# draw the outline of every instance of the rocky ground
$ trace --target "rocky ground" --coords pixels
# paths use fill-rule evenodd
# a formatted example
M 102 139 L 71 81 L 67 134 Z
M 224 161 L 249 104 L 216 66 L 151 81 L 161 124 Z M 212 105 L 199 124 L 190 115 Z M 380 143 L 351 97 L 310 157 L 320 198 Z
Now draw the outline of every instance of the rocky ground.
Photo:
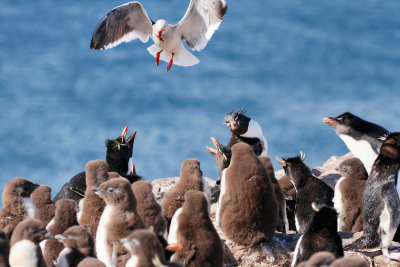
M 274 239 L 269 243 L 251 247 L 241 246 L 232 241 L 228 240 L 216 225 L 215 216 L 216 204 L 219 192 L 219 189 L 214 180 L 209 178 L 206 178 L 212 188 L 213 195 L 210 215 L 224 245 L 225 255 L 225 264 L 227 267 L 240 266 L 290 266 L 292 260 L 293 252 L 300 234 L 292 233 L 286 234 L 276 233 Z M 342 161 L 353 156 L 349 153 L 341 157 L 333 156 L 325 162 L 323 166 L 312 168 L 313 174 L 324 181 L 333 188 L 335 184 L 341 177 L 340 173 L 336 169 Z M 383 256 L 379 248 L 356 251 L 345 251 L 345 256 L 355 255 L 363 257 L 367 261 L 370 266 L 400 266 L 400 262 L 392 261 Z M 158 179 L 153 181 L 153 192 L 157 199 L 160 201 L 164 194 L 170 190 L 175 184 L 180 177 L 171 177 Z M 340 233 L 344 246 L 351 243 L 362 235 L 362 232 L 355 233 L 345 232 Z M 277 179 L 285 175 L 282 169 L 275 172 Z M 393 246 L 400 246 L 400 243 L 393 242 Z

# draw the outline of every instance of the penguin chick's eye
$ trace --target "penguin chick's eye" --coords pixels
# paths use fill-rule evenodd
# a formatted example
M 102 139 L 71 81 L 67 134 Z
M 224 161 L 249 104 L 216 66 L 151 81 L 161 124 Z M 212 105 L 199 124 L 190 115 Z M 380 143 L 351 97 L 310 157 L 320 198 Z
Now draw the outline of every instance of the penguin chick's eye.
M 108 194 L 109 193 L 113 193 L 114 192 L 114 188 L 110 187 L 108 188 L 107 189 Z

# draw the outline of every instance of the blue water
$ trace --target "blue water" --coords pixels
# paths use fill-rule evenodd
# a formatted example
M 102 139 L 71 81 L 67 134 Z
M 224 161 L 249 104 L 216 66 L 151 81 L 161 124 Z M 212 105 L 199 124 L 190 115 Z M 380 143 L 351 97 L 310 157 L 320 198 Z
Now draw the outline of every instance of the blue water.
M 204 175 L 215 178 L 217 174 L 216 165 L 204 146 L 211 145 L 210 136 L 216 137 L 220 142 L 226 143 L 231 135 L 222 123 L 224 115 L 235 108 L 246 108 L 248 116 L 259 122 L 268 141 L 270 156 L 292 156 L 303 150 L 306 154 L 306 163 L 311 166 L 319 166 L 332 155 L 341 155 L 349 151 L 330 127 L 322 123 L 322 118 L 348 111 L 379 124 L 392 131 L 399 130 L 400 54 L 400 2 L 363 0 L 351 1 L 300 1 L 278 0 L 228 1 L 228 11 L 220 28 L 203 51 L 194 53 L 201 61 L 198 66 L 187 68 L 176 66 L 167 74 L 165 61 L 156 68 L 153 57 L 145 50 L 152 43 L 144 44 L 137 40 L 103 52 L 88 49 L 92 33 L 98 21 L 110 10 L 124 2 L 107 0 L 87 1 L 47 0 L 27 1 L 1 0 L 0 8 L 0 190 L 11 177 L 22 176 L 42 184 L 50 184 L 55 194 L 64 182 L 83 169 L 87 161 L 105 158 L 104 140 L 118 136 L 125 125 L 138 131 L 133 156 L 137 171 L 148 180 L 178 175 L 181 163 L 185 158 L 194 157 L 200 160 Z M 149 0 L 143 3 L 152 19 L 164 18 L 174 24 L 183 16 L 189 1 L 171 1 Z

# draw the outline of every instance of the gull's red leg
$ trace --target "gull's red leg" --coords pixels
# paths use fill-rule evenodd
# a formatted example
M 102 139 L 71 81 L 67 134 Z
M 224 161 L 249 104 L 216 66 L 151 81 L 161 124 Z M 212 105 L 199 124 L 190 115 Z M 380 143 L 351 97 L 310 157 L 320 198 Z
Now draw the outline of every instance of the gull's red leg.
M 172 52 L 172 56 L 168 66 L 167 69 L 167 73 L 171 68 L 173 63 L 173 59 L 175 54 L 176 53 Z
M 163 50 L 160 50 L 156 55 L 156 61 L 155 62 L 158 67 L 159 63 L 160 55 Z

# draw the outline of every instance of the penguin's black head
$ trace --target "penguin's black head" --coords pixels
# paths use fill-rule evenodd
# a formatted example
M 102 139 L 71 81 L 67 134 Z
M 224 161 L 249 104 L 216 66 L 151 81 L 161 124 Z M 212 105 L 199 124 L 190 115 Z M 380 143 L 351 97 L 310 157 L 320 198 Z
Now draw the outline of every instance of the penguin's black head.
M 323 118 L 323 122 L 333 127 L 335 131 L 338 135 L 342 134 L 351 136 L 358 140 L 362 135 L 366 135 L 370 136 L 374 138 L 381 138 L 382 136 L 386 136 L 389 132 L 385 129 L 380 126 L 362 119 L 356 116 L 349 112 L 346 112 L 336 117 L 327 117 Z
M 238 136 L 242 135 L 246 133 L 248 129 L 249 123 L 251 119 L 243 114 L 247 111 L 243 110 L 245 109 L 242 109 L 238 110 L 234 110 L 225 116 L 224 121 L 227 126 L 234 135 Z
M 313 208 L 316 212 L 314 216 L 310 225 L 310 229 L 312 230 L 316 230 L 324 228 L 326 229 L 327 228 L 332 230 L 335 231 L 337 230 L 337 213 L 335 209 L 330 207 L 326 206 L 319 207 L 317 203 L 313 203 Z
M 107 148 L 106 156 L 106 160 L 108 164 L 109 162 L 110 168 L 113 164 L 113 162 L 118 162 L 116 163 L 126 166 L 126 171 L 122 174 L 125 175 L 128 169 L 129 160 L 132 156 L 134 142 L 136 134 L 136 131 L 131 135 L 127 138 L 127 132 L 128 126 L 126 126 L 123 131 L 121 135 L 115 139 L 110 139 L 106 141 L 106 150 Z M 117 171 L 116 169 L 112 171 Z
M 210 153 L 214 159 L 219 169 L 219 177 L 216 183 L 218 186 L 220 183 L 221 175 L 223 170 L 228 167 L 229 167 L 231 158 L 232 156 L 231 148 L 227 146 L 221 145 L 215 138 L 211 138 L 212 141 L 215 147 L 215 150 L 214 148 L 206 147 L 206 148 Z
M 304 163 L 305 155 L 303 152 L 300 152 L 300 155 L 295 157 L 284 158 L 280 159 L 277 157 L 276 159 L 280 164 L 283 168 L 286 174 L 291 180 L 293 182 L 298 185 L 298 183 L 297 179 L 305 175 L 311 175 L 311 171 L 308 166 Z
M 353 126 L 361 120 L 361 119 L 356 116 L 355 116 L 349 112 L 346 112 L 336 117 L 324 117 L 323 122 L 333 127 L 337 134 L 347 134 Z
M 396 132 L 388 135 L 382 145 L 380 151 L 380 155 L 386 158 L 397 161 L 400 161 L 400 132 Z

